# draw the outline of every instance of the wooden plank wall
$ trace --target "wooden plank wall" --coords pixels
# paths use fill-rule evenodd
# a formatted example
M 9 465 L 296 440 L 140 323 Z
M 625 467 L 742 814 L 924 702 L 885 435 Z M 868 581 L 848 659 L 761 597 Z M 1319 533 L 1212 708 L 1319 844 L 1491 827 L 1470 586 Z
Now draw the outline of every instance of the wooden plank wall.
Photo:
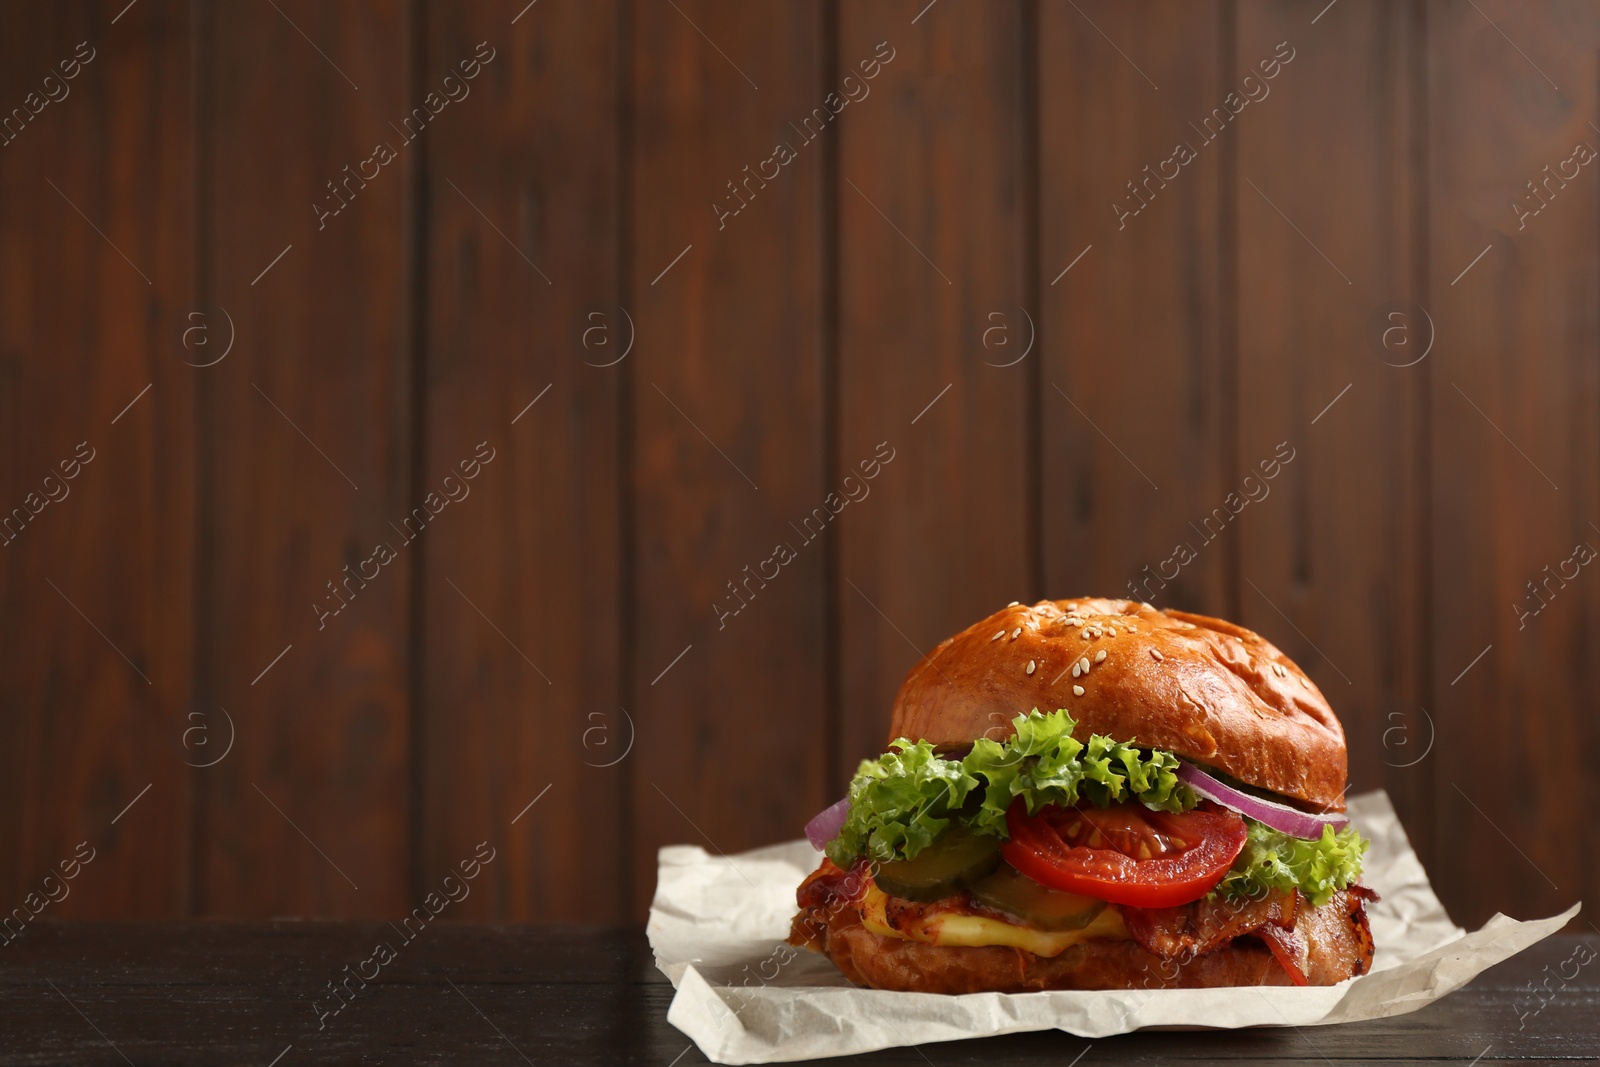
M 1440 713 L 1428 694 L 1423 532 L 1426 474 L 1422 442 L 1430 358 L 1406 367 L 1424 342 L 1425 322 L 1380 317 L 1377 337 L 1399 325 L 1419 338 L 1408 346 L 1398 329 L 1376 353 L 1366 338 L 1375 312 L 1421 297 L 1418 158 L 1420 78 L 1412 72 L 1422 11 L 1404 6 L 1347 5 L 1311 24 L 1299 5 L 1279 2 L 1238 23 L 1235 72 L 1257 72 L 1240 95 L 1258 94 L 1239 117 L 1238 181 L 1229 195 L 1237 223 L 1237 450 L 1228 488 L 1250 501 L 1239 517 L 1239 619 L 1272 637 L 1310 672 L 1343 718 L 1352 754 L 1352 791 L 1383 786 L 1407 814 L 1407 827 L 1426 844 L 1431 835 L 1430 765 L 1417 763 Z M 1307 124 L 1317 129 L 1325 160 L 1308 168 L 1304 151 L 1291 147 Z M 1277 478 L 1265 479 L 1260 465 L 1288 458 Z M 1293 56 L 1269 82 L 1260 76 L 1281 56 Z
M 6 128 L 0 152 L 0 432 L 7 519 L 0 565 L 0 747 L 1 851 L 8 910 L 74 857 L 93 857 L 59 905 L 61 916 L 184 914 L 191 906 L 193 783 L 180 742 L 196 697 L 196 480 L 202 453 L 196 434 L 196 375 L 179 357 L 204 360 L 190 314 L 198 263 L 190 27 L 182 4 L 150 4 L 114 47 L 105 9 L 83 5 L 7 9 L 0 77 L 6 100 L 32 117 Z
M 1032 185 L 1017 179 L 1029 170 L 1031 12 L 1016 5 L 960 5 L 912 23 L 923 3 L 848 4 L 841 9 L 837 77 L 852 77 L 872 92 L 841 114 L 839 161 L 839 481 L 877 469 L 877 477 L 859 483 L 867 495 L 841 513 L 838 587 L 843 763 L 832 772 L 838 794 L 860 758 L 881 751 L 887 738 L 887 702 L 921 651 L 1008 601 L 1031 597 L 1039 586 L 1034 514 L 1035 358 L 1017 359 L 1033 342 L 1028 317 L 1036 307 L 1031 247 Z M 881 62 L 876 79 L 859 82 L 862 63 Z M 967 132 L 960 139 L 946 136 L 953 123 Z
M 360 172 L 375 139 L 395 139 L 386 123 L 407 112 L 406 25 L 397 7 L 283 3 L 216 8 L 205 43 L 211 75 L 205 168 L 210 293 L 232 313 L 238 334 L 235 350 L 210 376 L 210 464 L 199 524 L 209 572 L 200 597 L 210 661 L 202 699 L 229 709 L 240 735 L 235 753 L 201 778 L 196 908 L 203 914 L 347 914 L 404 908 L 407 899 L 408 617 L 415 591 L 406 555 L 380 568 L 369 562 L 378 543 L 399 542 L 388 524 L 410 508 L 411 403 L 406 168 L 416 166 L 413 146 L 369 181 Z M 251 57 L 266 53 L 315 59 L 260 70 Z
M 1439 820 L 1434 856 L 1441 880 L 1471 884 L 1483 902 L 1517 899 L 1529 912 L 1594 892 L 1600 864 L 1583 812 L 1595 798 L 1596 705 L 1600 698 L 1596 620 L 1600 585 L 1583 581 L 1581 542 L 1600 549 L 1596 495 L 1600 458 L 1595 399 L 1600 384 L 1596 198 L 1584 172 L 1570 181 L 1576 145 L 1600 149 L 1595 102 L 1600 18 L 1593 9 L 1552 9 L 1542 18 L 1519 4 L 1429 10 L 1427 164 L 1431 244 L 1428 283 L 1438 322 L 1449 324 L 1452 359 L 1433 366 L 1431 398 L 1434 691 L 1451 728 L 1442 730 L 1433 780 L 1437 806 L 1458 816 Z M 1540 766 L 1520 788 L 1505 788 L 1498 767 Z M 1498 851 L 1511 845 L 1521 853 L 1514 859 Z
M 1236 617 L 1281 644 L 1329 694 L 1350 735 L 1352 789 L 1387 788 L 1457 920 L 1548 913 L 1600 887 L 1597 744 L 1600 583 L 1572 561 L 1579 542 L 1600 547 L 1600 338 L 1594 150 L 1599 19 L 1567 4 L 995 0 L 406 2 L 231 4 L 81 0 L 0 12 L 0 426 L 0 541 L 0 892 L 18 903 L 85 840 L 96 854 L 56 913 L 63 917 L 396 916 L 486 841 L 497 852 L 456 917 L 603 920 L 643 915 L 660 845 L 688 840 L 725 852 L 791 837 L 884 742 L 889 701 L 919 651 L 1007 600 L 1096 592 Z
M 615 828 L 623 805 L 619 767 L 606 767 L 625 743 L 620 645 L 620 410 L 627 364 L 608 366 L 627 341 L 619 302 L 619 114 L 615 60 L 619 13 L 610 8 L 541 4 L 512 26 L 497 8 L 431 9 L 415 98 L 452 77 L 469 94 L 440 115 L 422 184 L 427 270 L 422 454 L 413 501 L 444 490 L 447 476 L 459 497 L 428 535 L 419 658 L 416 878 L 433 886 L 485 839 L 501 853 L 463 908 L 466 916 L 607 918 L 618 913 L 625 856 Z M 571 828 L 590 821 L 607 832 L 577 835 Z M 494 57 L 485 64 L 476 57 L 484 41 Z M 593 74 L 573 80 L 572 62 Z

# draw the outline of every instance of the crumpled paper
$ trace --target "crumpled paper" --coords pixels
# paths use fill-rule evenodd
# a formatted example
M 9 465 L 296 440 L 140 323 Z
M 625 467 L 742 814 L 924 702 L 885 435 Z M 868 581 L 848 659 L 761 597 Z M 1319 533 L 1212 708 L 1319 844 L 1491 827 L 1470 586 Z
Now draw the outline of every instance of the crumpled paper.
M 731 1064 L 780 1062 L 1024 1031 L 1059 1029 L 1090 1039 L 1151 1027 L 1212 1028 L 1315 1025 L 1380 1018 L 1412 1012 L 1461 987 L 1481 972 L 1561 929 L 1580 907 L 1551 918 L 1523 923 L 1498 914 L 1470 935 L 1452 923 L 1433 891 L 1386 794 L 1379 790 L 1349 800 L 1349 815 L 1371 843 L 1362 880 L 1383 897 L 1367 906 L 1377 953 L 1370 974 L 1330 987 L 1239 987 L 1184 990 L 1056 991 L 1021 994 L 986 993 L 955 996 L 855 988 L 824 956 L 784 944 L 795 910 L 794 889 L 820 862 L 819 853 L 803 840 L 729 856 L 714 856 L 695 846 L 663 847 L 647 933 L 659 968 L 677 988 L 667 1019 L 690 1037 L 712 1062 Z

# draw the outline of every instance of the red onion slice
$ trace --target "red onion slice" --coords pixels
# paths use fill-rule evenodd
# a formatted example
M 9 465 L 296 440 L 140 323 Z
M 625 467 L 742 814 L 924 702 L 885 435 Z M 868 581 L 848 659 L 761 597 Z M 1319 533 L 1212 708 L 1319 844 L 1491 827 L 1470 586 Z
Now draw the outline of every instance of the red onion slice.
M 1349 817 L 1342 813 L 1308 813 L 1284 804 L 1262 799 L 1230 787 L 1190 763 L 1181 762 L 1178 777 L 1197 794 L 1281 832 L 1304 839 L 1320 838 L 1324 825 L 1340 829 L 1349 823 Z
M 846 820 L 850 804 L 849 798 L 846 797 L 827 808 L 812 819 L 805 827 L 806 836 L 815 849 L 822 851 L 828 843 L 838 835 Z

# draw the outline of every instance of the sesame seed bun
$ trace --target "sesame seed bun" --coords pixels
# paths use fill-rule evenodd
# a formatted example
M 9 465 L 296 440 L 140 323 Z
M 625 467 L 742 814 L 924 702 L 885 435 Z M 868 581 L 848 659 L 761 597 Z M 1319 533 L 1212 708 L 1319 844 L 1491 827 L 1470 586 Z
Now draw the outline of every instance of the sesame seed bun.
M 1286 655 L 1255 632 L 1221 620 L 1122 600 L 1078 599 L 1011 605 L 944 641 L 910 670 L 893 707 L 889 737 L 929 741 L 939 748 L 959 748 L 983 736 L 1000 740 L 1014 733 L 1010 719 L 1035 707 L 1045 712 L 1065 708 L 1078 723 L 1076 737 L 1097 733 L 1163 750 L 1312 807 L 1343 811 L 1348 754 L 1342 728 L 1322 693 Z

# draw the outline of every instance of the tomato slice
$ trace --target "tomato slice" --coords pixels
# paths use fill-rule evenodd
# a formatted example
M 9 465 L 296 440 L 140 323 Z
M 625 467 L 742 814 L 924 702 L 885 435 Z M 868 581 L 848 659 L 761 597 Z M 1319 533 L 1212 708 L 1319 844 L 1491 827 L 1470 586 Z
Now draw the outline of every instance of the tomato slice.
M 1152 811 L 1134 801 L 1108 808 L 1047 806 L 1031 816 L 1019 797 L 1006 813 L 1010 839 L 1002 848 L 1003 858 L 1018 871 L 1050 888 L 1142 908 L 1171 907 L 1200 899 L 1223 878 L 1243 848 L 1248 833 L 1240 815 L 1207 802 L 1183 814 Z

